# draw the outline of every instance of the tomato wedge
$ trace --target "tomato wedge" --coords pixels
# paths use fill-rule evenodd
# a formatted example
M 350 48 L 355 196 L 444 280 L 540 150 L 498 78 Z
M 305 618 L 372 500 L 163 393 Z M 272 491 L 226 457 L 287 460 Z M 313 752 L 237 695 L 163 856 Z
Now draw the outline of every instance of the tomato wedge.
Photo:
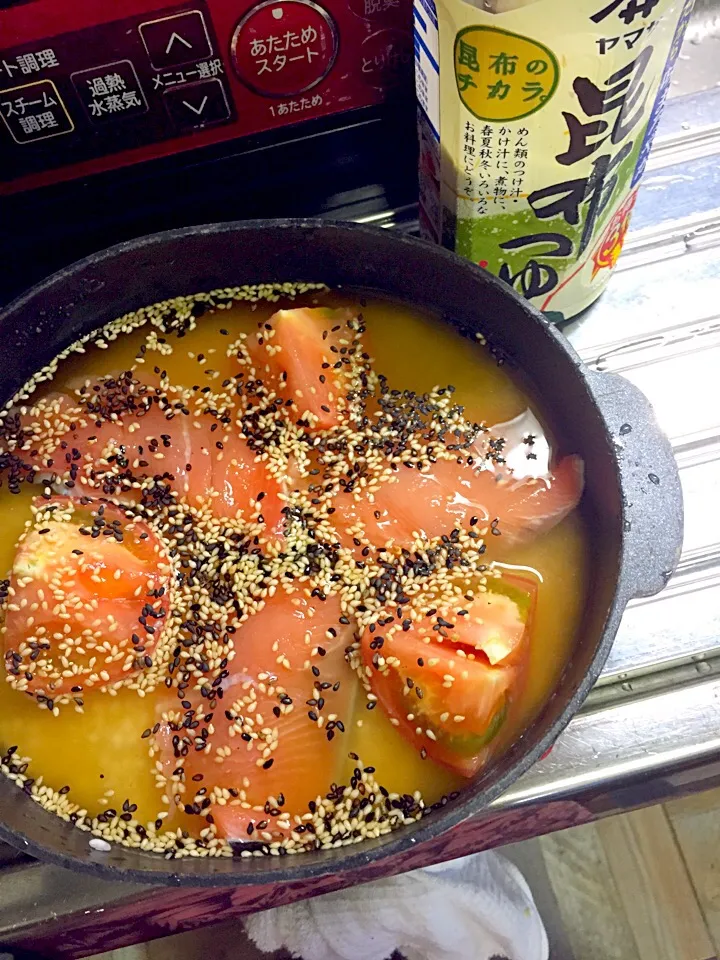
M 19 542 L 8 584 L 2 628 L 6 671 L 12 685 L 44 701 L 66 701 L 93 687 L 105 688 L 121 682 L 152 666 L 152 655 L 162 635 L 172 592 L 172 569 L 165 548 L 150 526 L 119 507 L 97 500 L 56 497 L 47 501 L 38 499 L 33 506 L 40 511 Z
M 529 627 L 534 601 L 534 584 L 512 577 L 513 582 L 493 581 L 490 588 L 460 610 L 437 611 L 429 618 L 394 625 L 381 636 L 366 630 L 361 641 L 364 669 L 372 692 L 403 736 L 433 760 L 470 778 L 489 760 L 493 742 L 505 723 L 510 705 L 521 691 L 529 652 Z
M 287 835 L 296 825 L 293 816 L 307 813 L 309 803 L 326 794 L 332 782 L 338 780 L 347 752 L 343 732 L 350 719 L 357 683 L 345 659 L 345 649 L 352 641 L 352 625 L 340 623 L 341 611 L 339 599 L 329 596 L 325 601 L 280 591 L 263 608 L 242 624 L 235 635 L 235 657 L 230 661 L 222 685 L 222 698 L 212 714 L 212 732 L 206 744 L 197 741 L 188 728 L 164 722 L 155 740 L 167 776 L 180 771 L 185 790 L 180 795 L 186 813 L 205 813 L 204 799 L 221 790 L 231 791 L 227 803 L 213 802 L 210 811 L 219 834 L 230 839 L 249 841 L 261 838 L 263 833 L 273 836 Z M 205 724 L 205 705 L 196 702 L 193 709 L 201 727 Z M 197 809 L 193 809 L 193 790 L 203 790 Z
M 282 398 L 293 403 L 298 415 L 311 414 L 318 429 L 327 430 L 338 425 L 342 419 L 342 411 L 339 399 L 347 395 L 347 387 L 342 376 L 343 360 L 357 335 L 349 324 L 353 317 L 352 311 L 346 308 L 298 308 L 276 311 L 255 341 L 249 340 L 249 350 L 257 368 L 258 376 Z

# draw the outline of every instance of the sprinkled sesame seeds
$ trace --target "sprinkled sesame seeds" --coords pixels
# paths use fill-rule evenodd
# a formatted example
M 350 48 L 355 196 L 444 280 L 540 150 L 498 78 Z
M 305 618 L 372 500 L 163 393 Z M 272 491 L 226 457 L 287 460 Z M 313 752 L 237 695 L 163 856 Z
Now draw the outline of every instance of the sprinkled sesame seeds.
M 229 345 L 242 360 L 240 376 L 197 383 L 194 390 L 173 389 L 162 366 L 154 367 L 161 384 L 152 394 L 140 389 L 137 372 L 107 380 L 78 407 L 96 420 L 138 415 L 132 432 L 146 441 L 135 459 L 116 447 L 104 450 L 102 471 L 79 451 L 68 450 L 68 479 L 83 484 L 83 492 L 115 499 L 131 496 L 138 519 L 149 523 L 167 545 L 167 574 L 178 585 L 163 605 L 164 585 L 148 584 L 148 607 L 138 616 L 127 652 L 123 647 L 111 620 L 100 629 L 98 611 L 85 611 L 88 635 L 68 633 L 66 663 L 72 663 L 72 645 L 78 640 L 97 652 L 93 671 L 110 694 L 116 691 L 109 659 L 127 666 L 122 684 L 144 695 L 165 687 L 183 711 L 170 721 L 179 763 L 170 776 L 159 771 L 169 805 L 186 794 L 181 808 L 210 831 L 189 836 L 163 826 L 167 812 L 147 825 L 137 823 L 128 799 L 119 814 L 106 808 L 98 818 L 76 817 L 80 825 L 114 841 L 172 856 L 233 855 L 232 847 L 219 838 L 208 808 L 247 801 L 236 795 L 219 796 L 210 781 L 207 798 L 193 793 L 196 774 L 183 781 L 186 756 L 213 749 L 213 720 L 236 725 L 238 741 L 260 761 L 261 772 L 273 769 L 277 724 L 293 707 L 293 698 L 282 692 L 283 676 L 300 666 L 280 643 L 270 663 L 274 672 L 261 680 L 273 699 L 263 716 L 250 708 L 252 685 L 227 710 L 227 669 L 236 652 L 232 634 L 286 583 L 292 589 L 323 598 L 341 595 L 344 614 L 324 632 L 327 646 L 307 645 L 310 687 L 308 718 L 331 740 L 352 722 L 329 712 L 342 683 L 327 665 L 327 654 L 344 628 L 372 631 L 379 664 L 393 664 L 385 645 L 393 630 L 411 630 L 417 609 L 431 608 L 435 596 L 454 592 L 453 568 L 469 557 L 471 574 L 479 570 L 478 553 L 463 530 L 439 545 L 419 538 L 410 550 L 371 545 L 364 529 L 356 529 L 356 552 L 339 544 L 331 505 L 340 492 L 370 499 L 402 464 L 422 469 L 425 455 L 441 456 L 439 437 L 463 423 L 444 394 L 393 397 L 386 385 L 379 384 L 380 407 L 387 419 L 363 425 L 352 419 L 379 385 L 365 355 L 353 353 L 359 341 L 352 329 L 332 344 L 319 383 L 331 385 L 330 402 L 344 404 L 344 384 L 354 384 L 335 446 L 313 430 L 313 420 L 300 403 L 271 396 L 249 363 L 245 341 Z M 213 511 L 214 492 L 191 504 L 168 467 L 175 429 L 147 440 L 141 431 L 144 416 L 161 409 L 170 425 L 183 417 L 193 424 L 209 423 L 213 456 L 230 457 L 228 431 L 238 428 L 273 479 L 284 483 L 291 457 L 307 485 L 284 496 L 285 543 L 269 543 L 264 529 L 273 497 L 269 486 L 255 494 L 255 515 L 220 520 Z M 237 851 L 242 855 L 283 854 L 375 837 L 422 815 L 422 801 L 389 793 L 374 781 L 374 767 L 362 767 L 344 788 L 334 785 L 297 824 L 290 819 L 280 840 L 273 820 L 258 818 L 252 830 L 258 849 Z M 292 291 L 269 285 L 184 298 L 139 312 L 152 329 L 144 348 L 165 357 L 174 350 L 174 338 L 193 331 L 196 317 L 227 308 L 233 300 L 274 301 Z M 127 531 L 102 524 L 85 526 L 86 542 L 128 539 Z M 139 319 L 130 314 L 103 332 L 102 350 Z M 139 735 L 156 752 L 159 723 Z M 54 712 L 66 701 L 45 691 L 44 706 Z M 430 425 L 430 445 L 418 441 L 418 424 Z M 27 653 L 33 664 L 47 657 L 38 634 L 39 649 Z M 53 528 L 39 515 L 37 534 L 46 538 Z M 272 324 L 264 324 L 263 345 L 273 347 Z M 82 706 L 83 686 L 73 685 L 72 696 Z M 285 798 L 279 795 L 272 808 L 276 818 Z M 348 653 L 348 662 L 357 667 L 357 650 Z M 439 617 L 436 624 L 447 630 L 453 625 Z M 193 358 L 203 364 L 210 350 Z M 368 711 L 378 702 L 368 698 Z M 121 570 L 111 576 L 120 583 Z

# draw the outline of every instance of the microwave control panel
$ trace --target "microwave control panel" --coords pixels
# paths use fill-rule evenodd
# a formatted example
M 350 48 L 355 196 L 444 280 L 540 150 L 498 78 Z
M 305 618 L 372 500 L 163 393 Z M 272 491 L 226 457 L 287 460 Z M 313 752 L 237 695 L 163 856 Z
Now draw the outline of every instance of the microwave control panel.
M 250 6 L 225 0 L 203 0 L 162 8 L 143 8 L 142 0 L 114 0 L 100 5 L 93 0 L 32 0 L 0 11 L 0 192 L 14 192 L 172 154 L 189 148 L 255 134 L 319 117 L 380 103 L 404 85 L 409 89 L 412 73 L 411 0 L 265 0 Z

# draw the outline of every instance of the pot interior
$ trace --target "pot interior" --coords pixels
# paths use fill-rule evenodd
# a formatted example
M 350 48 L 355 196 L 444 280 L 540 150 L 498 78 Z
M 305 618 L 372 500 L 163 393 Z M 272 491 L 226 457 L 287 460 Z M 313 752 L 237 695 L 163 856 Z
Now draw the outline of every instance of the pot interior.
M 504 791 L 549 746 L 579 705 L 602 667 L 619 620 L 618 582 L 622 542 L 620 484 L 609 432 L 591 394 L 581 365 L 560 334 L 500 281 L 440 249 L 379 231 L 334 224 L 279 222 L 216 225 L 162 234 L 114 247 L 56 275 L 11 305 L 0 317 L 0 401 L 5 401 L 34 373 L 80 336 L 127 312 L 181 294 L 247 284 L 280 281 L 322 282 L 333 288 L 369 291 L 427 311 L 473 336 L 479 330 L 510 367 L 517 368 L 547 421 L 586 462 L 585 506 L 592 530 L 593 564 L 591 588 L 576 646 L 558 687 L 534 723 L 517 743 L 453 801 L 421 822 L 375 841 L 294 858 L 259 858 L 250 860 L 192 859 L 172 861 L 120 847 L 100 856 L 89 849 L 87 835 L 47 813 L 6 779 L 0 777 L 1 836 L 31 852 L 62 863 L 140 881 L 229 884 L 306 878 L 358 867 L 432 837 L 479 810 Z

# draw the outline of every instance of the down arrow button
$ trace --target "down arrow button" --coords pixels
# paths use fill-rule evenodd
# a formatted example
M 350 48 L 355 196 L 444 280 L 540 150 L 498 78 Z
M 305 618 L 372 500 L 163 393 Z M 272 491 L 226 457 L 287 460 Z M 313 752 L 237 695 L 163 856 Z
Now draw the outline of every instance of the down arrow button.
M 167 89 L 163 95 L 166 108 L 177 129 L 181 131 L 193 130 L 228 121 L 231 113 L 224 85 L 217 77 L 197 83 L 185 84 Z

